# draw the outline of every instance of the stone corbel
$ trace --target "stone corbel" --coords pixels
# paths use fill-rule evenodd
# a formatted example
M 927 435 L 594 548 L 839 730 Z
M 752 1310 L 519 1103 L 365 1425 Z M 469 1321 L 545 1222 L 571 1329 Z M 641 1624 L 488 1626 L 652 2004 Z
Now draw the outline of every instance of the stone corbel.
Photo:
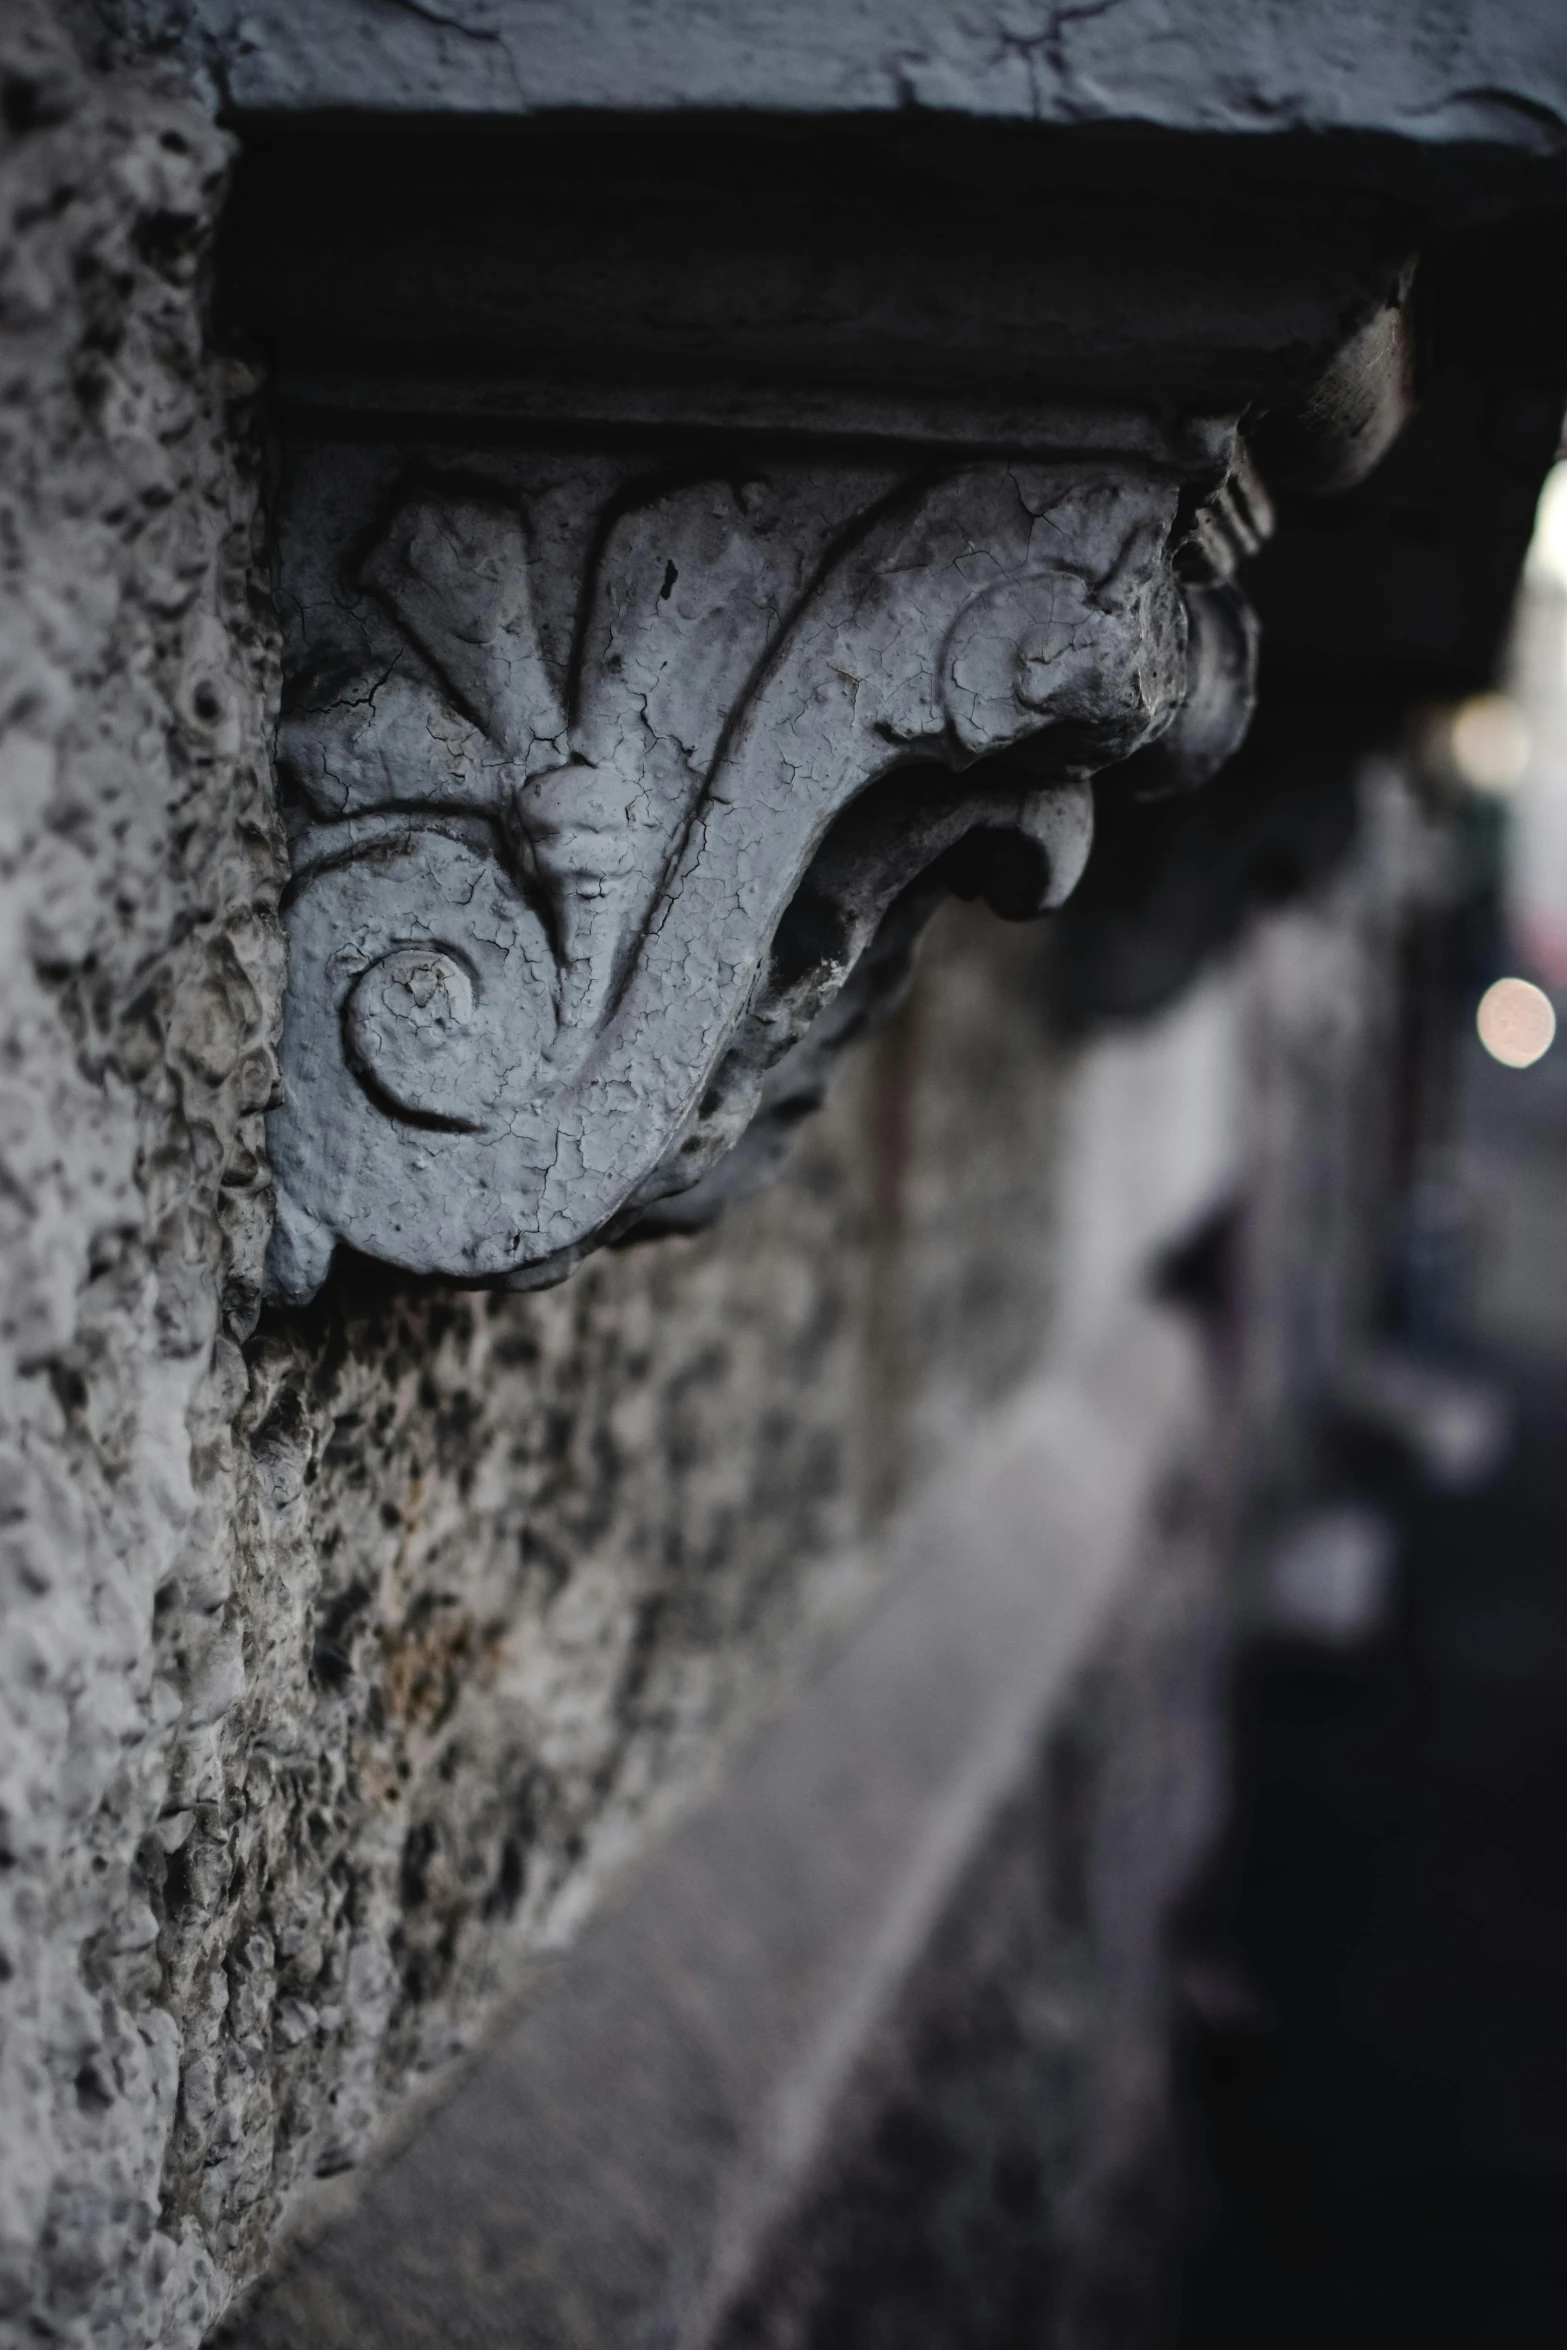
M 1175 465 L 1104 455 L 940 467 L 791 462 L 693 474 L 605 454 L 445 452 L 343 444 L 295 454 L 279 539 L 290 684 L 279 761 L 293 831 L 283 1101 L 270 1122 L 279 1211 L 269 1270 L 276 1297 L 298 1303 L 319 1288 L 339 1244 L 412 1273 L 533 1287 L 559 1278 L 593 1248 L 634 1233 L 692 1228 L 767 1175 L 799 1110 L 819 1098 L 832 1057 L 900 987 L 919 926 L 945 889 L 981 895 L 1015 918 L 1059 904 L 1090 851 L 1093 775 L 1132 760 L 1140 789 L 1200 782 L 1237 743 L 1251 708 L 1254 630 L 1231 573 L 1260 530 L 1260 500 L 1235 470 L 1199 494 Z

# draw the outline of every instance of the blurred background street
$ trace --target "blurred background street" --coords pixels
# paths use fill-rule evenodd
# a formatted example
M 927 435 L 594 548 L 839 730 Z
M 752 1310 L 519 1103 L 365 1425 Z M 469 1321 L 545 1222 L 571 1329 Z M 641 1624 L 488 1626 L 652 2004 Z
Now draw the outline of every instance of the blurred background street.
M 1386 1322 L 1406 1383 L 1391 1409 L 1349 1408 L 1332 1436 L 1322 1500 L 1258 1564 L 1257 1626 L 1238 1660 L 1230 1706 L 1234 1789 L 1228 1830 L 1185 1916 L 1180 2072 L 1198 2202 L 1170 2309 L 1171 2339 L 1190 2350 L 1246 2343 L 1523 2345 L 1560 2339 L 1567 2300 L 1567 1216 L 1567 1052 L 1559 1042 L 1523 1069 L 1493 1059 L 1476 1030 L 1483 992 L 1505 974 L 1525 977 L 1567 1009 L 1567 482 L 1560 467 L 1548 490 L 1515 635 L 1511 698 L 1471 714 L 1474 790 L 1459 819 L 1459 905 L 1419 976 L 1418 1104 L 1406 1224 L 1391 1254 Z

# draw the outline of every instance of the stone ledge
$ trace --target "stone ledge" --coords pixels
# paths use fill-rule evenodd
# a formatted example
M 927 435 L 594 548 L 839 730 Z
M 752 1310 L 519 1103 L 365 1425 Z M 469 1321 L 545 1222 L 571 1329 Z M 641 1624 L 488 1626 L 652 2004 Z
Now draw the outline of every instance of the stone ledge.
M 208 68 L 225 99 L 238 110 L 464 112 L 482 116 L 583 109 L 759 109 L 861 115 L 951 112 L 1045 124 L 1134 122 L 1255 137 L 1285 131 L 1396 129 L 1425 144 L 1487 141 L 1544 152 L 1567 136 L 1567 74 L 1551 5 L 1504 0 L 1458 12 L 1436 0 L 1352 10 L 1339 1 L 1129 0 L 1065 10 L 1041 0 L 955 12 L 944 0 L 877 0 L 847 11 L 834 0 L 732 0 L 724 7 L 630 0 L 454 0 L 442 7 L 349 0 L 118 0 L 119 20 Z

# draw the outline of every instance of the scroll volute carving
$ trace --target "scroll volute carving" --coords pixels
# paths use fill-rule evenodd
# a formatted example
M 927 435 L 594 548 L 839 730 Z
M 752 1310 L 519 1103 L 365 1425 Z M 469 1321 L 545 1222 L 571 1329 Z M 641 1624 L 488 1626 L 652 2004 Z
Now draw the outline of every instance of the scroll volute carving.
M 608 460 L 417 464 L 386 454 L 324 450 L 299 465 L 282 535 L 292 683 L 279 754 L 294 827 L 283 1101 L 269 1135 L 280 1200 L 271 1279 L 285 1300 L 313 1293 L 338 1242 L 413 1272 L 535 1285 L 627 1230 L 690 1226 L 767 1172 L 785 1116 L 820 1093 L 833 1052 L 898 985 L 919 924 L 946 885 L 982 891 L 1013 915 L 1059 903 L 1088 856 L 1092 773 L 1162 745 L 1160 782 L 1196 780 L 1234 745 L 1249 710 L 1252 632 L 1221 555 L 1181 524 L 1176 481 L 1132 464 L 984 464 L 922 476 L 804 465 L 746 478 L 650 481 Z

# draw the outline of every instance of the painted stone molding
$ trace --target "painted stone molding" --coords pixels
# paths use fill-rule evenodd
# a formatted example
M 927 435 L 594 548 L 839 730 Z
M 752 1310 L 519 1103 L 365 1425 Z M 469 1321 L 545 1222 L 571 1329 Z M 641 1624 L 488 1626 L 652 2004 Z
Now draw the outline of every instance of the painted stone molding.
M 1232 479 L 1192 518 L 1176 476 L 1134 461 L 980 463 L 927 472 L 805 463 L 694 477 L 605 455 L 485 455 L 326 445 L 294 455 L 280 513 L 281 579 L 290 682 L 278 753 L 293 839 L 283 1099 L 269 1127 L 279 1206 L 269 1271 L 275 1296 L 302 1302 L 321 1284 L 338 1243 L 411 1272 L 532 1287 L 560 1277 L 592 1248 L 630 1234 L 695 1226 L 769 1173 L 800 1110 L 819 1100 L 833 1057 L 900 987 L 920 924 L 948 888 L 1022 918 L 1062 901 L 1088 857 L 1094 773 L 1137 757 L 1143 789 L 1200 782 L 1237 743 L 1250 711 L 1255 632 L 1230 573 L 1256 537 L 1258 501 Z

